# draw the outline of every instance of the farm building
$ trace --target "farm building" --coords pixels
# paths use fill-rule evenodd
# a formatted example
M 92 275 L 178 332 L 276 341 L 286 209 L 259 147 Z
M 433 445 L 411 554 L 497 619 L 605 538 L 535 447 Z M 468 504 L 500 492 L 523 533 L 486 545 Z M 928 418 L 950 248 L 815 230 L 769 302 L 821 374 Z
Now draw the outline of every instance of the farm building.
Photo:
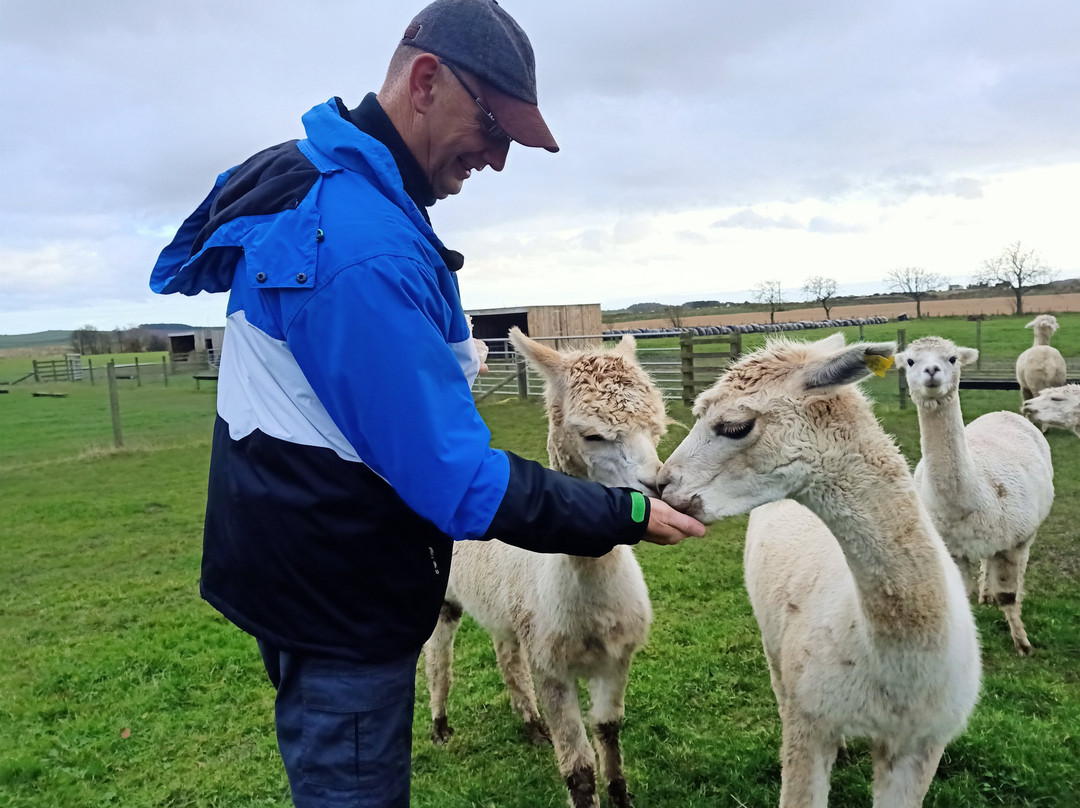
M 219 361 L 225 327 L 217 328 L 198 328 L 190 330 L 167 334 L 170 363 L 186 362 L 192 365 L 216 367 Z
M 566 305 L 534 306 L 488 309 L 475 309 L 467 311 L 472 320 L 474 337 L 486 341 L 492 354 L 498 355 L 506 351 L 506 342 L 509 329 L 516 325 L 528 336 L 539 339 L 546 337 L 596 337 L 592 340 L 553 340 L 548 343 L 555 347 L 582 347 L 588 344 L 599 344 L 599 336 L 603 330 L 600 303 Z

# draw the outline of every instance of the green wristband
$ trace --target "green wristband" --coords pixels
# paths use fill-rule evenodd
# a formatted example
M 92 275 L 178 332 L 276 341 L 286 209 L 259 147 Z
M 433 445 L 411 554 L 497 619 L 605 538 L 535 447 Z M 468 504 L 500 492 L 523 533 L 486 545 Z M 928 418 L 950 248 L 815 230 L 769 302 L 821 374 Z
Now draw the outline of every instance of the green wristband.
M 631 500 L 632 504 L 631 517 L 635 523 L 643 523 L 646 511 L 646 503 L 644 495 L 640 492 L 636 491 L 631 491 Z

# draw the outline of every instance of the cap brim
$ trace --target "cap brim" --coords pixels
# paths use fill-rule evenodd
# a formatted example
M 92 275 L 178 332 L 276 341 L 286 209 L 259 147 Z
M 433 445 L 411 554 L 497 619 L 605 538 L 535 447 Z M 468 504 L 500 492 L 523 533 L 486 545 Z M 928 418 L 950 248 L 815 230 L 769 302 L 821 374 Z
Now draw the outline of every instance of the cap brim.
M 484 81 L 483 95 L 499 125 L 513 140 L 525 146 L 543 148 L 553 153 L 559 151 L 559 147 L 542 116 L 537 106 L 504 93 Z

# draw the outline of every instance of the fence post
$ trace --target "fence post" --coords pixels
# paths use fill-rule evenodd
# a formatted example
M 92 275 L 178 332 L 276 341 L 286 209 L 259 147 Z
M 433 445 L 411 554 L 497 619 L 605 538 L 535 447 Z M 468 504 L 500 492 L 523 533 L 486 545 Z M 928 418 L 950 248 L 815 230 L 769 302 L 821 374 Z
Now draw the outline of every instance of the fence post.
M 164 384 L 165 387 L 168 387 L 168 370 L 166 358 L 165 356 L 162 356 L 162 369 Z
M 94 384 L 94 376 L 92 362 L 92 358 L 88 358 L 87 362 L 88 364 L 88 368 L 90 380 L 92 387 Z
M 137 387 L 141 387 L 141 375 L 138 357 L 134 357 L 135 375 Z
M 859 331 L 859 340 L 860 342 L 864 340 L 863 323 L 860 322 L 858 325 Z
M 115 372 L 115 360 L 110 360 L 106 368 L 109 387 L 110 401 L 110 406 L 115 448 L 122 448 L 123 444 L 120 422 L 118 394 Z
M 515 356 L 518 391 L 519 398 L 528 398 L 528 388 L 527 367 L 524 358 L 520 356 Z
M 39 383 L 40 381 L 38 369 L 38 360 L 32 360 L 33 366 L 33 372 L 35 383 Z
M 695 392 L 694 387 L 693 343 L 692 336 L 688 331 L 679 335 L 680 353 L 680 364 L 682 397 L 683 405 L 692 406 Z
M 899 408 L 903 410 L 907 409 L 908 398 L 908 394 L 906 382 L 906 373 L 903 367 L 898 368 L 899 392 Z M 906 329 L 897 329 L 897 353 L 901 352 L 905 349 L 906 343 Z

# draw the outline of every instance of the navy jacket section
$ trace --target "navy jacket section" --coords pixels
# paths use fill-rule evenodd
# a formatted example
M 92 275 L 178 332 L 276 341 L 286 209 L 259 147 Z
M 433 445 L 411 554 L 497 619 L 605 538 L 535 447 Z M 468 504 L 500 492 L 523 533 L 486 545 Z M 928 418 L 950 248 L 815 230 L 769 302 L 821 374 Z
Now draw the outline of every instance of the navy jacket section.
M 407 506 L 393 489 L 363 464 L 342 461 L 331 449 L 295 446 L 255 432 L 238 441 L 229 440 L 228 425 L 219 418 L 215 428 L 210 487 L 201 585 L 203 597 L 243 630 L 288 649 L 359 659 L 389 659 L 420 646 L 434 629 L 450 569 L 453 540 Z M 636 542 L 642 529 L 630 519 L 627 492 L 576 480 L 510 454 L 511 481 L 488 538 L 504 535 L 521 537 L 514 543 L 535 551 L 571 551 L 579 555 L 602 555 L 611 549 L 610 525 L 624 523 L 623 541 Z

